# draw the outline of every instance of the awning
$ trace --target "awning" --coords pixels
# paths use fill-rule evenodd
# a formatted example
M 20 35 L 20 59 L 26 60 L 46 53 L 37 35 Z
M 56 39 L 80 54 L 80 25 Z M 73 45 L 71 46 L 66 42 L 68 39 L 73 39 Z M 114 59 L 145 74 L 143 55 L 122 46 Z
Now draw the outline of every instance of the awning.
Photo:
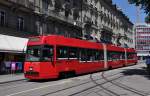
M 28 39 L 27 38 L 23 38 L 11 36 L 3 35 L 0 34 L 0 52 L 7 52 L 18 53 L 22 53 L 26 51 Z

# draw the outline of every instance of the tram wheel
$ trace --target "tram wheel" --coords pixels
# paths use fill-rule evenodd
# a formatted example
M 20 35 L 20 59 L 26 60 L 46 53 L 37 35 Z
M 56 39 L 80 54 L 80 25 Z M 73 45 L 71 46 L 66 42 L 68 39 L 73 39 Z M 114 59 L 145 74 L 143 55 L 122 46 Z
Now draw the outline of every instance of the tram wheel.
M 60 72 L 59 77 L 63 79 L 71 77 L 74 77 L 76 75 L 75 71 L 71 71 L 67 72 Z
M 108 69 L 111 70 L 112 69 L 112 65 L 111 67 L 110 65 Z
M 123 67 L 126 67 L 125 63 L 124 65 L 123 63 Z

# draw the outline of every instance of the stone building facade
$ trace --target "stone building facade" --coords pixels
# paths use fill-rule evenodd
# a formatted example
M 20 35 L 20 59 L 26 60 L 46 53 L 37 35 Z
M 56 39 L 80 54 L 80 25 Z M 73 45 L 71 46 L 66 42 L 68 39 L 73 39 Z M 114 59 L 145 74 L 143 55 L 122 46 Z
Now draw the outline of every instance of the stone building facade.
M 133 30 L 132 32 L 133 25 L 117 6 L 112 4 L 112 0 L 0 0 L 0 34 L 9 35 L 20 37 L 26 37 L 34 35 L 43 35 L 52 34 L 63 35 L 67 37 L 81 38 L 84 39 L 98 41 L 98 42 L 113 43 L 117 45 L 133 47 Z

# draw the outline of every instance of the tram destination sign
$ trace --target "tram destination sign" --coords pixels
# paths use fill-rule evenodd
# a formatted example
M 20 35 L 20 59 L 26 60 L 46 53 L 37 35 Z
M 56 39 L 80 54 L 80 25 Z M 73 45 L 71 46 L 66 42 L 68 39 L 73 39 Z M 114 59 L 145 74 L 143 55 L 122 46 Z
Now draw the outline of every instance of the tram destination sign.
M 38 37 L 31 37 L 30 36 L 29 41 L 34 42 L 40 41 L 40 38 Z

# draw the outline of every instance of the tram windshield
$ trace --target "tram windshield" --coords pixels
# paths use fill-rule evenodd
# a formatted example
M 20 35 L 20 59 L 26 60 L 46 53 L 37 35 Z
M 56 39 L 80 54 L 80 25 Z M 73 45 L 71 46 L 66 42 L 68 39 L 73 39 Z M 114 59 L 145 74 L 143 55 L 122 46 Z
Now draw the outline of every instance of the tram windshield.
M 43 45 L 45 46 L 28 46 L 27 50 L 26 61 L 33 61 L 37 62 L 44 61 L 52 61 L 53 55 L 53 47 L 48 45 Z

